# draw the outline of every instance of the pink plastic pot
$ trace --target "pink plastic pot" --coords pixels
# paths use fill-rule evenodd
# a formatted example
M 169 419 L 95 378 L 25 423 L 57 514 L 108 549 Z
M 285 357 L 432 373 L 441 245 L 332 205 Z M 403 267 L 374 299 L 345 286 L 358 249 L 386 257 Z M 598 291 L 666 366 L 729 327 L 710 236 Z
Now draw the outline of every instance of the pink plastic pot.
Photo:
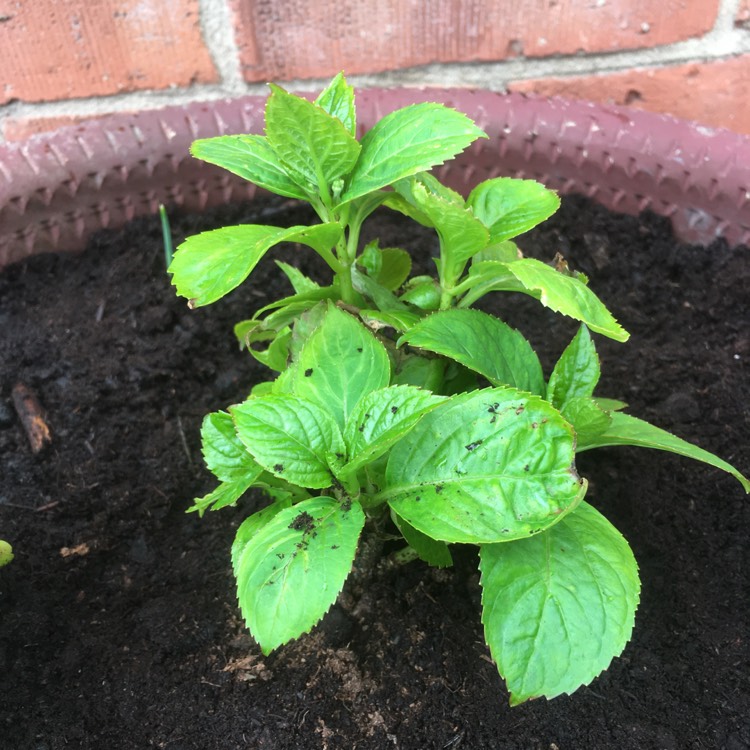
M 563 193 L 580 192 L 615 210 L 634 214 L 647 209 L 671 218 L 676 234 L 687 242 L 706 243 L 723 236 L 730 245 L 750 243 L 750 139 L 730 132 L 707 128 L 673 118 L 619 107 L 465 90 L 372 90 L 358 91 L 358 119 L 363 132 L 389 111 L 417 101 L 441 101 L 470 115 L 489 134 L 489 140 L 478 141 L 456 160 L 438 170 L 441 177 L 464 194 L 479 181 L 502 174 L 534 178 Z M 81 250 L 92 232 L 105 227 L 118 227 L 135 216 L 156 211 L 160 203 L 178 204 L 195 211 L 217 203 L 253 198 L 257 188 L 229 174 L 191 158 L 187 149 L 194 139 L 221 134 L 262 131 L 264 98 L 244 97 L 236 100 L 200 103 L 128 115 L 115 115 L 0 147 L 0 267 L 39 252 Z

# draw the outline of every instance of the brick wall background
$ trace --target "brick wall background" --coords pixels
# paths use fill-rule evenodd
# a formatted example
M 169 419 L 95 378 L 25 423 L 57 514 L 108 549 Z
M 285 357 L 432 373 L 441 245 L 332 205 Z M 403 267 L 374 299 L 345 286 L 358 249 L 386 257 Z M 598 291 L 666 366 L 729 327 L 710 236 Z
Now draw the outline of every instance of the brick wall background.
M 357 86 L 463 86 L 539 93 L 623 104 L 670 114 L 750 135 L 750 0 L 0 0 L 0 142 L 24 139 L 30 134 L 101 114 L 265 92 L 265 81 L 285 82 L 288 88 L 313 90 L 342 68 Z

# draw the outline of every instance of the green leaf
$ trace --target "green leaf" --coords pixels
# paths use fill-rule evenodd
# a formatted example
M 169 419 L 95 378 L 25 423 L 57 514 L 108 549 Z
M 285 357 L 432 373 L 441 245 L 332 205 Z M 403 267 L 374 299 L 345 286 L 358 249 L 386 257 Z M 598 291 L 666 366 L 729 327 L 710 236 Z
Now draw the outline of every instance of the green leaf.
M 337 285 L 322 287 L 277 300 L 263 307 L 254 314 L 258 318 L 265 315 L 262 324 L 262 330 L 279 330 L 293 322 L 325 300 L 334 300 L 339 298 L 339 289 Z
M 243 225 L 220 228 L 189 237 L 179 247 L 168 270 L 179 295 L 188 298 L 191 307 L 203 306 L 216 301 L 231 291 L 244 281 L 267 251 L 273 246 L 282 242 L 295 242 L 307 245 L 318 251 L 322 248 L 328 249 L 337 242 L 342 230 L 337 222 L 311 226 L 296 226 L 289 229 L 262 225 Z
M 376 243 L 370 243 L 356 262 L 365 268 L 369 277 L 391 291 L 398 289 L 406 280 L 411 270 L 411 258 L 408 252 L 399 248 L 392 247 L 380 249 Z
M 505 544 L 481 545 L 480 560 L 484 630 L 490 652 L 508 686 L 512 706 L 540 696 L 551 698 L 588 684 L 620 654 L 631 636 L 640 590 L 637 564 L 625 539 L 599 512 L 583 501 L 575 511 L 547 531 L 534 537 Z
M 197 511 L 201 517 L 207 509 L 214 511 L 235 503 L 255 482 L 263 471 L 262 467 L 258 465 L 237 436 L 231 416 L 224 412 L 213 412 L 204 418 L 201 429 L 202 449 L 204 460 L 208 468 L 222 483 L 206 496 L 196 499 L 187 512 Z
M 221 167 L 263 188 L 280 195 L 305 201 L 307 195 L 289 176 L 266 137 L 259 135 L 227 135 L 194 141 L 190 148 L 193 156 L 207 162 Z
M 252 319 L 240 321 L 233 326 L 233 332 L 240 346 L 241 350 L 248 348 L 250 344 L 250 339 L 255 331 L 262 325 L 261 321 Z
M 14 556 L 11 545 L 7 542 L 3 540 L 0 540 L 0 568 L 8 564 L 13 560 Z
M 615 411 L 619 411 L 628 407 L 627 403 L 614 399 L 595 397 L 594 400 L 600 408 L 608 412 Z
M 588 396 L 576 396 L 565 401 L 564 405 L 560 409 L 563 416 L 574 428 L 576 435 L 577 442 L 585 444 L 607 430 L 611 423 L 611 416 L 599 406 L 595 400 Z
M 347 419 L 344 431 L 344 439 L 348 449 L 349 462 L 343 468 L 344 473 L 351 473 L 383 454 L 396 442 L 409 432 L 423 415 L 445 399 L 413 386 L 402 385 L 382 388 L 364 395 L 358 402 Z
M 528 294 L 540 300 L 546 307 L 583 322 L 592 330 L 618 341 L 626 341 L 630 336 L 617 322 L 597 296 L 578 278 L 561 273 L 546 264 L 532 258 L 525 258 L 505 265 L 507 269 L 522 284 Z
M 452 309 L 438 312 L 426 317 L 412 327 L 398 342 L 446 356 L 479 373 L 495 385 L 508 385 L 543 396 L 545 388 L 541 365 L 537 356 L 528 341 L 517 331 L 498 319 L 477 310 L 461 309 Z
M 387 385 L 390 379 L 390 362 L 385 348 L 360 321 L 330 304 L 324 319 L 314 331 L 299 353 L 294 387 L 295 393 L 317 404 L 333 416 L 342 430 L 349 414 L 361 397 L 372 391 Z
M 292 341 L 290 351 L 294 365 L 287 371 L 293 374 L 302 349 L 313 333 L 323 322 L 327 314 L 328 306 L 327 302 L 320 302 L 304 312 L 294 321 Z M 293 378 L 288 382 L 293 386 Z M 338 292 L 338 286 L 334 287 Z
M 469 307 L 491 291 L 515 291 L 523 293 L 528 293 L 525 288 L 508 269 L 508 263 L 494 260 L 476 261 L 477 256 L 484 255 L 483 251 L 473 258 L 468 274 L 453 291 L 454 295 L 461 297 L 457 306 L 463 308 Z
M 230 412 L 234 420 L 239 438 L 260 465 L 273 475 L 302 487 L 321 489 L 331 486 L 333 480 L 327 461 L 328 453 L 345 453 L 344 443 L 339 429 L 330 414 L 320 406 L 301 397 L 285 394 L 275 394 L 251 398 L 239 405 L 230 407 Z
M 521 252 L 518 247 L 514 242 L 509 240 L 490 245 L 473 257 L 472 262 L 473 265 L 480 262 L 489 261 L 499 261 L 505 263 L 513 262 L 523 257 Z
M 392 519 L 409 546 L 416 552 L 420 559 L 435 567 L 443 568 L 452 566 L 453 561 L 449 546 L 444 542 L 432 539 L 416 529 L 392 510 L 391 512 Z
M 351 569 L 365 517 L 357 502 L 342 504 L 332 498 L 320 497 L 307 500 L 277 513 L 252 535 L 245 545 L 237 564 L 237 580 L 239 604 L 250 631 L 266 655 L 281 645 L 311 630 L 335 601 Z
M 321 93 L 315 101 L 324 111 L 340 120 L 351 135 L 356 135 L 356 113 L 353 87 L 347 84 L 343 73 L 338 73 L 331 82 Z
M 548 218 L 557 211 L 560 205 L 560 199 L 556 194 L 535 181 L 501 177 L 484 181 L 472 190 L 467 201 L 475 216 L 489 229 L 492 242 L 501 242 L 522 234 Z
M 554 405 L 560 409 L 569 399 L 592 396 L 600 376 L 600 368 L 599 359 L 593 342 L 586 326 L 582 325 L 570 344 L 566 348 L 556 364 L 550 377 L 547 389 L 547 398 Z
M 287 367 L 289 363 L 290 349 L 290 344 L 292 336 L 292 330 L 288 326 L 277 332 L 263 332 L 271 337 L 270 343 L 265 350 L 260 350 L 248 345 L 248 351 L 256 360 L 270 369 L 280 372 L 284 371 Z M 252 333 L 247 339 L 248 343 L 253 343 L 254 339 Z
M 413 355 L 407 355 L 399 364 L 398 368 L 392 379 L 392 385 L 409 385 L 435 392 L 442 392 L 446 368 L 444 360 Z
M 386 472 L 386 484 L 379 497 L 387 501 L 393 510 L 413 526 L 430 537 L 448 542 L 487 543 L 527 537 L 556 523 L 581 500 L 581 486 L 573 464 L 573 434 L 571 428 L 548 402 L 511 388 L 491 388 L 454 396 L 424 416 L 404 439 L 395 444 L 390 452 Z
M 287 499 L 282 501 L 275 502 L 259 511 L 246 518 L 238 528 L 231 549 L 231 555 L 232 567 L 235 577 L 238 577 L 240 559 L 247 545 L 254 535 L 282 510 L 291 506 L 291 501 Z
M 468 260 L 489 244 L 489 233 L 483 225 L 462 202 L 458 202 L 450 195 L 445 195 L 446 188 L 438 192 L 433 192 L 430 186 L 435 187 L 435 183 L 443 188 L 437 180 L 423 181 L 423 176 L 419 175 L 395 184 L 396 191 L 409 203 L 414 206 L 425 216 L 436 230 L 440 240 L 440 269 L 441 283 L 448 288 L 452 287 L 462 272 Z
M 207 468 L 220 480 L 229 482 L 252 475 L 254 480 L 263 470 L 256 463 L 236 434 L 234 423 L 230 414 L 220 411 L 206 415 L 203 421 L 201 429 L 202 451 Z
M 466 116 L 441 104 L 429 103 L 419 103 L 403 108 L 391 113 L 379 121 L 361 140 L 362 150 L 342 199 L 349 201 L 416 173 L 427 170 L 453 157 L 478 138 L 487 136 Z
M 380 310 L 362 309 L 359 312 L 361 318 L 367 327 L 374 331 L 378 331 L 384 328 L 392 328 L 401 333 L 405 332 L 420 320 L 419 315 L 410 311 L 394 310 L 386 312 Z
M 270 144 L 287 169 L 301 186 L 310 193 L 325 195 L 334 181 L 347 175 L 353 168 L 360 152 L 360 145 L 339 119 L 329 114 L 321 107 L 300 97 L 290 94 L 274 84 L 270 84 L 271 92 L 266 105 L 266 133 Z
M 352 284 L 353 288 L 363 296 L 366 300 L 370 300 L 379 309 L 385 311 L 394 311 L 409 312 L 409 307 L 405 303 L 400 301 L 393 292 L 354 266 L 351 270 Z
M 198 512 L 201 518 L 206 510 L 215 511 L 233 504 L 253 485 L 257 476 L 250 475 L 229 481 L 224 481 L 215 489 L 210 493 L 200 498 L 195 499 L 192 506 L 188 508 L 186 512 Z
M 731 465 L 713 454 L 694 445 L 664 430 L 637 418 L 620 412 L 611 412 L 611 424 L 607 430 L 585 442 L 580 442 L 577 448 L 578 452 L 593 448 L 620 445 L 627 445 L 650 448 L 670 452 L 700 461 L 731 474 L 741 483 L 746 493 L 750 493 L 750 481 Z
M 296 294 L 300 294 L 312 291 L 321 288 L 319 284 L 305 275 L 297 268 L 281 261 L 276 260 L 276 264 L 283 272 L 289 280 Z
M 439 307 L 441 299 L 441 287 L 435 279 L 430 280 L 410 285 L 407 290 L 403 293 L 399 299 L 404 302 L 407 302 L 422 310 L 429 311 L 436 311 Z

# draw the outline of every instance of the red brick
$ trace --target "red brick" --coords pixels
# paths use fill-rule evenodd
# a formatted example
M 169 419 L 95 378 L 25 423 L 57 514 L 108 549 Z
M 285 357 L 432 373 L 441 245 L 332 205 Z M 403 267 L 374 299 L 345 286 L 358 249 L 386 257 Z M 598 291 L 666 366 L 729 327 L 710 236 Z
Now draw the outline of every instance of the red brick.
M 0 104 L 15 99 L 26 101 L 47 101 L 152 88 L 158 89 L 216 80 L 216 71 L 201 37 L 198 0 L 100 0 L 93 2 L 74 0 L 30 0 L 5 3 L 0 13 L 0 49 L 2 53 L 3 68 L 0 86 Z
M 738 8 L 735 20 L 735 25 L 742 28 L 750 28 L 750 0 L 742 0 Z
M 529 57 L 635 49 L 666 44 L 705 34 L 715 25 L 720 0 L 680 0 L 676 3 L 650 0 L 506 0 L 384 0 L 377 2 L 350 0 L 231 0 L 245 78 L 250 81 L 324 77 L 343 69 L 350 74 L 370 73 L 438 62 L 463 62 L 500 60 L 524 55 Z
M 639 69 L 618 73 L 567 78 L 555 78 L 521 81 L 511 84 L 508 90 L 609 103 L 623 104 L 642 109 L 669 114 L 711 126 L 727 128 L 739 133 L 750 134 L 750 54 L 717 62 L 688 64 L 661 68 Z

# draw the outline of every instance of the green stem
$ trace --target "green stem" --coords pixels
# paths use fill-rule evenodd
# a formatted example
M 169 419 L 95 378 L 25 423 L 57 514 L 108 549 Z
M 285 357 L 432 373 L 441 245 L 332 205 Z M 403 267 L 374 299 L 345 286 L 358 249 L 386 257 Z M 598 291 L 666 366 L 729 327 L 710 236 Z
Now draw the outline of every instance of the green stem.
M 444 310 L 448 309 L 452 306 L 453 302 L 453 295 L 452 290 L 443 288 L 441 290 L 441 295 L 439 307 L 439 310 Z
M 352 264 L 342 260 L 340 266 L 337 276 L 339 283 L 341 298 L 344 303 L 354 306 L 356 306 L 357 297 L 352 282 L 352 275 L 351 270 Z
M 389 556 L 388 561 L 393 564 L 398 565 L 403 565 L 420 558 L 418 554 L 411 546 L 407 546 L 393 553 Z

